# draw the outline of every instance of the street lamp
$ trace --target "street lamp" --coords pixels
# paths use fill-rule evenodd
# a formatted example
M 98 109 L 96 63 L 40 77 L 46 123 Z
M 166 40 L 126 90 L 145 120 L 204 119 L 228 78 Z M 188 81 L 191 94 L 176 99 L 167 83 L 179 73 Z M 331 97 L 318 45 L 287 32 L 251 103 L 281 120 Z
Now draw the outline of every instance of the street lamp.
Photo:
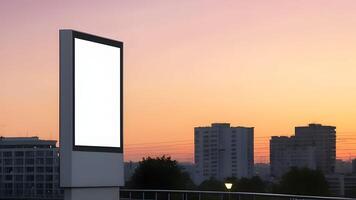
M 231 189 L 233 184 L 228 182 L 224 184 L 226 185 L 225 186 L 229 192 Z
M 231 190 L 233 184 L 229 182 L 227 182 L 226 181 L 225 186 L 227 189 L 229 193 L 228 195 L 229 195 L 228 199 L 230 200 L 230 196 Z

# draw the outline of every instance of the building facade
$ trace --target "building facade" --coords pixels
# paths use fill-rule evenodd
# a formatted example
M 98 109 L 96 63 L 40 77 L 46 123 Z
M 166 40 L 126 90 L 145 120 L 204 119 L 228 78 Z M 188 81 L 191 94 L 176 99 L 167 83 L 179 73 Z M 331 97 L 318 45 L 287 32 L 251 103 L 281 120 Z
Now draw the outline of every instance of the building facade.
M 132 177 L 135 172 L 136 168 L 140 165 L 139 164 L 138 162 L 134 162 L 130 161 L 131 162 L 125 162 L 124 165 L 124 179 L 125 183 L 131 180 Z
M 321 170 L 325 174 L 332 174 L 335 172 L 336 154 L 336 127 L 332 126 L 324 126 L 320 124 L 309 124 L 308 126 L 296 127 L 295 130 L 295 137 L 299 145 L 304 146 L 315 146 L 316 162 L 317 169 Z
M 253 176 L 254 156 L 254 127 L 231 127 L 229 123 L 213 123 L 211 127 L 196 127 L 195 130 L 195 175 L 194 179 L 197 184 L 212 177 L 219 180 L 223 180 L 228 177 L 235 177 L 239 178 L 244 177 L 249 177 Z
M 339 196 L 351 197 L 355 198 L 356 196 L 356 175 L 352 174 L 330 174 L 325 176 L 328 183 L 329 189 L 332 195 Z
M 319 124 L 309 124 L 308 126 L 298 127 L 295 128 L 295 136 L 287 137 L 284 136 L 280 137 L 273 136 L 270 140 L 270 153 L 271 175 L 274 177 L 279 177 L 288 171 L 292 167 L 297 167 L 301 168 L 304 167 L 321 170 L 325 174 L 332 174 L 335 172 L 336 150 L 336 127 L 330 126 L 323 126 Z
M 353 159 L 352 162 L 352 174 L 356 174 L 356 159 Z
M 59 187 L 59 152 L 56 146 L 56 141 L 48 140 L 41 140 L 37 137 L 28 137 L 24 138 L 18 137 L 14 138 L 6 137 L 0 137 L 0 199 L 63 199 L 63 192 Z
M 277 136 L 273 136 L 270 141 L 270 155 L 271 173 L 272 177 L 279 177 L 286 173 L 292 167 L 316 169 L 315 147 L 311 146 L 306 146 L 301 148 L 297 145 L 294 137 L 289 137 L 283 136 L 279 137 Z

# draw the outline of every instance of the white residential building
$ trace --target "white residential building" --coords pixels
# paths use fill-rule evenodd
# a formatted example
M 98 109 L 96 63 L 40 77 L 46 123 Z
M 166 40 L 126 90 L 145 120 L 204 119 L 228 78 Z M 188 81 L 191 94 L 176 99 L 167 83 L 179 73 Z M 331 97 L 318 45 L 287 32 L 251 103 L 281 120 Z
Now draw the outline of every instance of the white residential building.
M 37 137 L 0 137 L 0 199 L 63 199 L 63 191 L 59 187 L 59 156 L 58 149 L 56 146 L 56 141 L 50 140 L 41 140 Z
M 244 177 L 249 177 L 253 176 L 254 156 L 254 127 L 231 127 L 229 123 L 213 123 L 211 127 L 195 127 L 195 167 L 196 167 L 194 180 L 198 184 L 212 177 L 219 180 L 223 180 L 228 177 L 235 177 L 239 178 Z

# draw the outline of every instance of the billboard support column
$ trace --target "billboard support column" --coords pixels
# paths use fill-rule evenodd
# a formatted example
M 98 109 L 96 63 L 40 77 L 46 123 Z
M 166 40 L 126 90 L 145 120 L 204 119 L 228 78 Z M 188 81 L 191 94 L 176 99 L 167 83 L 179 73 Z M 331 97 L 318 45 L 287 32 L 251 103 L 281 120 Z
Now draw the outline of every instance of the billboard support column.
M 60 186 L 65 189 L 65 200 L 94 199 L 108 200 L 117 199 L 119 194 L 119 186 L 123 186 L 124 182 L 123 149 L 123 43 L 118 41 L 72 30 L 60 30 L 60 146 Z
M 107 200 L 119 200 L 119 188 L 117 187 L 111 187 L 107 188 L 103 187 L 104 188 L 69 188 L 65 189 L 64 199 L 67 200 L 78 200 L 82 199 L 89 200 L 96 200 L 100 199 Z

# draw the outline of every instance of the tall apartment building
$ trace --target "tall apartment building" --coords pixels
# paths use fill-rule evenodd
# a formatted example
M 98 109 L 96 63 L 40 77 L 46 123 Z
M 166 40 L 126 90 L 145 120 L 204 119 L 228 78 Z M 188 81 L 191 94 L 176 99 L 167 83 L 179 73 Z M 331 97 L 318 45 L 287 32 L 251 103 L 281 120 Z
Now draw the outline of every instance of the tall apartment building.
M 300 148 L 300 146 L 296 144 L 295 136 L 289 137 L 283 136 L 279 137 L 277 136 L 273 136 L 270 141 L 270 162 L 271 166 L 270 167 L 272 177 L 279 177 L 286 173 L 292 167 L 296 167 L 301 168 L 306 167 L 312 169 L 316 169 L 315 147 L 311 146 L 307 146 Z
M 37 137 L 17 137 L 13 138 L 9 137 L 0 137 L 0 199 L 63 199 L 63 192 L 59 187 L 59 151 L 56 145 L 56 141 L 48 140 L 41 140 Z
M 270 141 L 270 153 L 271 175 L 275 177 L 279 177 L 286 172 L 292 167 L 307 167 L 313 169 L 319 169 L 325 174 L 331 174 L 335 172 L 336 149 L 336 127 L 332 126 L 323 126 L 320 124 L 309 124 L 308 126 L 298 127 L 295 128 L 295 136 L 287 137 L 277 137 L 273 136 Z
M 249 177 L 253 176 L 254 156 L 254 127 L 231 127 L 229 123 L 213 123 L 211 127 L 195 127 L 195 166 L 196 170 L 194 179 L 197 184 L 212 177 L 219 180 L 223 180 L 228 177 L 235 177 L 239 178 L 244 177 Z

